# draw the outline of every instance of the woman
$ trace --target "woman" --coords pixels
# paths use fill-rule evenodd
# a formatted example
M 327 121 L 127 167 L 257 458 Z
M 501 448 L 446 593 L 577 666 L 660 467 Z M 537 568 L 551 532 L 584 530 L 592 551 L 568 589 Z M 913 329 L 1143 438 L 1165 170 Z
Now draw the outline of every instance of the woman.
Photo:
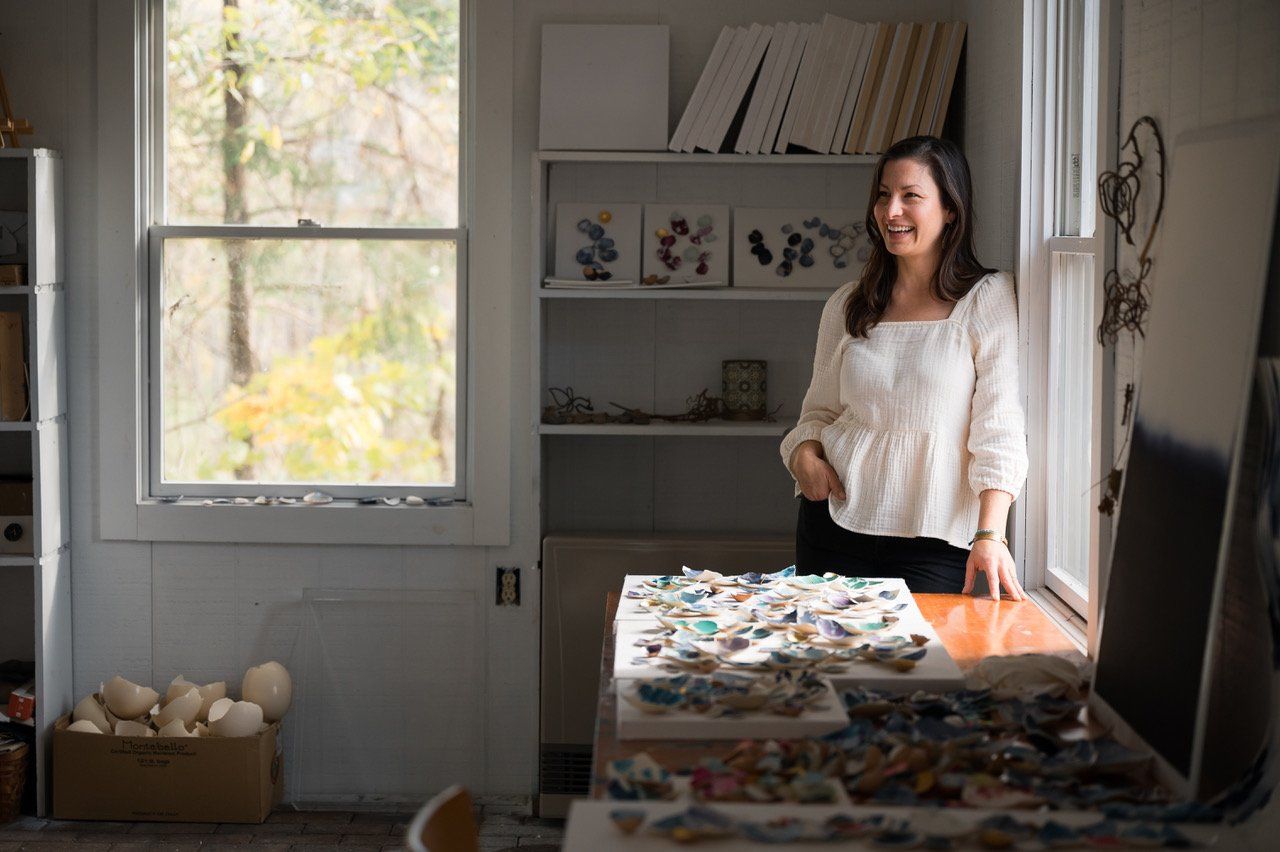
M 971 592 L 978 571 L 985 575 L 994 600 L 1002 587 L 1016 601 L 1024 597 L 1004 535 L 1009 507 L 1020 491 L 1027 472 L 1024 419 L 1018 397 L 1016 296 L 1012 276 L 983 267 L 974 256 L 971 176 L 963 154 L 949 141 L 921 135 L 895 143 L 880 159 L 873 174 L 866 224 L 873 251 L 858 282 L 844 285 L 826 303 L 820 324 L 812 379 L 797 426 L 782 440 L 781 456 L 795 479 L 801 503 L 797 528 L 797 568 L 802 572 L 902 577 L 914 592 Z

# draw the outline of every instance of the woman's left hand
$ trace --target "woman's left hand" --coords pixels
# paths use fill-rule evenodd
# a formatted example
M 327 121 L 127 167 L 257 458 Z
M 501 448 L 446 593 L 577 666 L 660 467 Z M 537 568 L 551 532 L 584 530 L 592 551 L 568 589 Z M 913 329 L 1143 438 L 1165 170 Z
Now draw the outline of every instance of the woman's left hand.
M 986 575 L 992 600 L 999 600 L 1002 585 L 1008 596 L 1017 601 L 1024 600 L 1025 594 L 1017 579 L 1015 563 L 1007 546 L 998 541 L 983 539 L 973 543 L 966 565 L 966 575 L 962 594 L 968 594 L 972 592 L 977 574 L 980 570 Z

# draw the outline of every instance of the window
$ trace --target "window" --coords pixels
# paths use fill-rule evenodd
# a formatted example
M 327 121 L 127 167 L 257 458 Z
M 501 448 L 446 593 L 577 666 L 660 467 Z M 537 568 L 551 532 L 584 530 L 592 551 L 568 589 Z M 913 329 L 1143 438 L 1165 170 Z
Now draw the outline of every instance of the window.
M 155 497 L 294 497 L 317 489 L 340 498 L 413 495 L 462 499 L 465 495 L 465 331 L 466 183 L 463 179 L 461 0 L 168 0 L 154 5 L 149 213 L 147 223 L 146 369 L 143 494 Z
M 513 542 L 512 425 L 516 405 L 512 343 L 513 122 L 514 36 L 510 2 L 426 1 L 370 0 L 174 3 L 101 0 L 96 18 L 96 129 L 97 419 L 97 531 L 104 540 L 262 543 L 505 546 Z M 291 30 L 306 31 L 306 14 L 339 10 L 365 30 L 380 20 L 402 25 L 406 8 L 444 16 L 448 23 L 413 29 L 429 42 L 455 40 L 452 79 L 437 73 L 438 87 L 411 94 L 403 109 L 428 95 L 457 101 L 432 121 L 457 136 L 424 136 L 407 148 L 422 171 L 390 180 L 349 158 L 401 156 L 387 141 L 396 115 L 370 98 L 369 86 L 388 85 L 388 77 L 353 71 L 356 96 L 341 123 L 372 111 L 380 125 L 364 136 L 330 128 L 303 155 L 290 160 L 289 112 L 265 116 L 252 149 L 206 145 L 189 180 L 167 164 L 165 109 L 169 69 L 166 30 L 173 9 L 190 9 L 206 29 L 230 7 L 241 31 L 263 8 L 290 14 Z M 197 475 L 161 480 L 163 443 L 150 441 L 163 419 L 164 287 L 185 288 L 208 299 L 207 314 L 229 316 L 232 279 L 226 265 L 236 252 L 252 267 L 241 270 L 252 297 L 249 334 L 255 378 L 268 365 L 293 368 L 312 355 L 339 366 L 324 417 L 293 424 L 298 432 L 323 426 L 359 448 L 359 431 L 384 422 L 349 418 L 349 406 L 378 400 L 378 417 L 394 411 L 392 391 L 360 384 L 383 367 L 397 381 L 415 366 L 453 371 L 453 399 L 431 409 L 444 423 L 451 417 L 455 444 L 440 439 L 435 471 L 353 452 L 347 459 L 329 442 L 310 468 L 343 469 L 345 481 L 272 473 L 293 460 L 267 459 L 264 439 L 223 456 L 189 444 L 181 462 Z M 227 222 L 225 198 L 193 192 L 197 178 L 227 167 L 224 151 L 253 165 L 265 145 L 279 171 L 264 171 L 255 190 L 246 176 L 245 193 L 270 192 L 278 208 L 248 222 Z M 422 298 L 412 308 L 433 323 L 351 327 L 342 312 L 375 318 L 382 303 Z M 256 506 L 252 497 L 301 494 L 313 487 L 339 497 L 329 506 Z M 355 498 L 407 494 L 448 497 L 423 507 L 363 505 Z M 213 334 L 205 345 L 225 360 L 231 332 L 207 332 L 217 319 L 188 320 L 193 334 Z M 216 85 L 231 63 L 207 71 L 204 108 L 227 112 Z M 411 336 L 431 338 L 442 361 L 406 360 Z M 421 400 L 449 385 L 436 376 L 417 376 L 407 389 Z M 207 430 L 226 429 L 214 410 L 189 412 Z M 288 431 L 266 412 L 253 411 L 255 424 Z M 265 399 L 280 388 L 251 382 L 247 389 Z M 331 106 L 350 96 L 324 82 Z M 279 62 L 306 63 L 306 55 L 274 53 Z M 218 474 L 217 465 L 237 462 L 255 467 Z M 187 279 L 162 280 L 166 262 Z M 184 220 L 174 193 L 192 200 Z M 430 158 L 447 155 L 453 177 Z M 205 51 L 224 49 L 215 33 Z M 383 348 L 369 349 L 369 341 L 390 340 Z M 262 25 L 279 32 L 279 18 Z M 386 39 L 370 42 L 385 52 Z
M 1109 55 L 1101 53 L 1106 22 L 1101 19 L 1099 0 L 1042 0 L 1028 5 L 1028 77 L 1033 123 L 1023 154 L 1027 175 L 1027 260 L 1024 270 L 1029 308 L 1029 428 L 1032 434 L 1034 486 L 1029 488 L 1027 574 L 1029 586 L 1045 586 L 1093 626 L 1099 558 L 1098 482 L 1104 418 L 1102 352 L 1095 337 L 1100 311 L 1100 269 L 1106 249 L 1096 216 L 1096 179 L 1099 168 L 1099 118 L 1105 116 L 1106 98 L 1100 94 Z

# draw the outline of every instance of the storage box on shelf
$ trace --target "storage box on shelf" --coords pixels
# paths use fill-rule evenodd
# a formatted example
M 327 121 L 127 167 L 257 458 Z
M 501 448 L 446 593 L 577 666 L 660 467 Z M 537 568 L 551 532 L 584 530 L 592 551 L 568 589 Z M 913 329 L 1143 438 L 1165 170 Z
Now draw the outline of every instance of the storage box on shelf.
M 6 600 L 6 611 L 31 613 L 22 630 L 0 631 L 0 659 L 32 659 L 35 668 L 34 745 L 29 760 L 34 768 L 35 807 L 42 816 L 48 809 L 48 754 L 53 721 L 71 708 L 72 689 L 67 454 L 66 386 L 64 361 L 65 297 L 62 252 L 62 159 L 51 149 L 0 149 L 0 224 L 24 238 L 3 241 L 11 251 L 0 263 L 23 267 L 22 285 L 0 285 L 0 312 L 18 319 L 8 346 L 0 348 L 0 383 L 5 383 L 7 359 L 11 380 L 3 394 L 9 399 L 0 411 L 0 478 L 5 484 L 2 534 L 7 545 L 0 548 L 0 600 Z

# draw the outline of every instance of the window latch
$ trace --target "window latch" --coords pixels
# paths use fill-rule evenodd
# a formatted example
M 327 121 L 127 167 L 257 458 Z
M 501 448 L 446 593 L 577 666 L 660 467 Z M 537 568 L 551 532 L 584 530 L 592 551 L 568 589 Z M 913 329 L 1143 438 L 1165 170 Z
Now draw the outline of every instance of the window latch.
M 299 218 L 296 224 L 300 227 L 322 227 L 321 223 L 309 218 Z

